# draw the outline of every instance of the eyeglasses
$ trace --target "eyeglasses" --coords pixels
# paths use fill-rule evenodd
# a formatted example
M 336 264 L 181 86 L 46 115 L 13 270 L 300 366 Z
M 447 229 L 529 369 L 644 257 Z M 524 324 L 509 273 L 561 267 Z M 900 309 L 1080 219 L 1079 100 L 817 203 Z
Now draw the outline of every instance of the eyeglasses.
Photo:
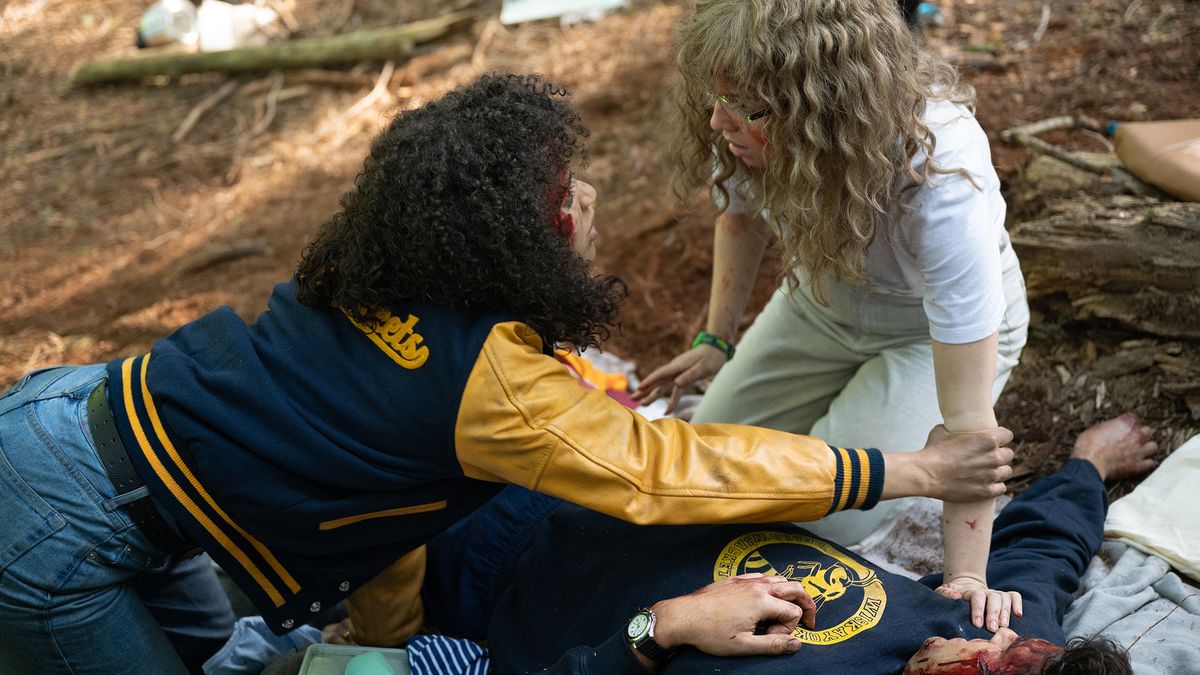
M 770 114 L 770 108 L 764 108 L 752 113 L 745 113 L 742 108 L 731 102 L 726 96 L 719 94 L 711 94 L 714 100 L 716 105 L 720 105 L 727 113 L 742 120 L 747 126 L 756 121 Z

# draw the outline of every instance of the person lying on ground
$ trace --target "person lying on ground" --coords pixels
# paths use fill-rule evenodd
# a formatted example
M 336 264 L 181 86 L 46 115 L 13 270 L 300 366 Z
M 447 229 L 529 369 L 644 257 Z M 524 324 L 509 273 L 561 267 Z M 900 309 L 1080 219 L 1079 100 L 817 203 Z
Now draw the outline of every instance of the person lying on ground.
M 1006 430 L 953 438 L 942 432 L 916 455 L 830 446 L 816 438 L 734 425 L 691 426 L 679 420 L 647 421 L 596 390 L 586 392 L 552 355 L 554 346 L 595 347 L 614 329 L 625 286 L 590 267 L 597 246 L 596 191 L 571 173 L 583 166 L 585 129 L 560 88 L 536 76 L 492 75 L 396 117 L 377 138 L 340 210 L 315 233 L 291 280 L 273 288 L 266 311 L 251 324 L 223 306 L 154 343 L 149 353 L 92 366 L 52 368 L 28 373 L 0 399 L 0 672 L 175 673 L 197 666 L 228 637 L 233 615 L 206 559 L 188 559 L 202 549 L 224 569 L 277 633 L 287 632 L 353 593 L 385 569 L 401 566 L 419 586 L 425 542 L 514 482 L 640 524 L 813 520 L 838 510 L 869 508 L 881 499 L 920 494 L 962 502 L 996 495 L 1011 472 Z
M 973 626 L 968 606 L 937 594 L 938 574 L 917 581 L 893 574 L 793 524 L 701 526 L 638 526 L 516 488 L 508 488 L 489 504 L 429 544 L 425 598 L 431 624 L 446 633 L 488 642 L 492 671 L 498 673 L 642 673 L 657 668 L 666 673 L 922 673 L 1128 673 L 1128 661 L 1113 645 L 1095 641 L 1066 647 L 1061 622 L 1083 572 L 1102 542 L 1107 499 L 1104 481 L 1150 470 L 1157 447 L 1146 428 L 1131 414 L 1095 425 L 1079 435 L 1068 461 L 1056 472 L 1035 482 L 996 517 L 988 574 L 1015 590 L 1011 627 L 992 634 Z

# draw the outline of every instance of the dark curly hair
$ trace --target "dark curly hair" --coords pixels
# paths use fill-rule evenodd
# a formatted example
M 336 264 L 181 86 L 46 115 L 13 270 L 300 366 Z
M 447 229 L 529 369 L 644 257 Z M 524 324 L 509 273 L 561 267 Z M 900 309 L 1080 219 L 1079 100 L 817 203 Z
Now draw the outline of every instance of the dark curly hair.
M 1133 671 L 1127 652 L 1110 640 L 1099 638 L 1086 639 L 1076 638 L 1069 643 L 1063 653 L 1048 661 L 1044 670 L 1040 671 L 1044 675 L 1132 675 Z
M 336 306 L 357 313 L 368 324 L 378 309 L 395 310 L 412 300 L 465 309 L 508 309 L 551 344 L 569 343 L 585 349 L 607 339 L 627 290 L 619 278 L 593 274 L 589 263 L 573 252 L 568 241 L 555 232 L 572 159 L 581 165 L 587 158 L 583 140 L 588 134 L 566 99 L 568 91 L 535 75 L 491 74 L 414 110 L 401 113 L 376 138 L 352 189 L 341 197 L 341 210 L 320 228 L 302 256 L 297 272 L 299 301 L 312 306 Z

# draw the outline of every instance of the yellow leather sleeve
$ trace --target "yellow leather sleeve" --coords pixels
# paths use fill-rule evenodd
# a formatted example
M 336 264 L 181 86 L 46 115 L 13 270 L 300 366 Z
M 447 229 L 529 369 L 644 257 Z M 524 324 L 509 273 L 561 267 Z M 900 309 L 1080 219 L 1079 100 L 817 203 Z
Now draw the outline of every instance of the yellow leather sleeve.
M 402 557 L 366 584 L 358 588 L 347 598 L 346 603 L 351 623 L 351 638 L 359 645 L 390 648 L 403 646 L 405 641 L 420 630 L 424 621 L 424 611 L 421 589 L 425 573 L 426 548 L 421 546 Z
M 640 525 L 815 520 L 841 508 L 870 508 L 882 490 L 883 462 L 878 450 L 832 448 L 819 439 L 754 427 L 715 424 L 691 425 L 676 419 L 647 420 L 596 390 L 583 390 L 562 364 L 542 353 L 542 341 L 531 328 L 514 321 L 494 326 L 468 379 L 455 429 L 458 459 L 467 477 L 518 484 Z

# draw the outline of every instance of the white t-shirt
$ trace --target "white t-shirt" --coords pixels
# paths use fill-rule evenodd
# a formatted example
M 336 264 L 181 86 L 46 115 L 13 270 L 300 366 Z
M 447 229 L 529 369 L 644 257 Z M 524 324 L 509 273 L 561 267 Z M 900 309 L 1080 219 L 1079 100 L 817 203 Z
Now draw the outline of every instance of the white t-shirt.
M 894 206 L 866 252 L 865 274 L 868 282 L 878 293 L 922 298 L 932 338 L 947 344 L 962 344 L 986 338 L 999 328 L 1006 307 L 1002 284 L 1001 252 L 1011 245 L 1004 224 L 1006 209 L 985 133 L 967 107 L 946 101 L 930 100 L 922 117 L 936 138 L 934 160 L 943 169 L 963 168 L 973 176 L 976 186 L 958 174 L 935 174 L 914 193 L 901 193 L 909 208 Z M 745 175 L 739 172 L 725 182 L 731 201 L 726 211 L 745 214 L 749 197 Z M 925 160 L 922 152 L 912 161 L 915 167 Z

